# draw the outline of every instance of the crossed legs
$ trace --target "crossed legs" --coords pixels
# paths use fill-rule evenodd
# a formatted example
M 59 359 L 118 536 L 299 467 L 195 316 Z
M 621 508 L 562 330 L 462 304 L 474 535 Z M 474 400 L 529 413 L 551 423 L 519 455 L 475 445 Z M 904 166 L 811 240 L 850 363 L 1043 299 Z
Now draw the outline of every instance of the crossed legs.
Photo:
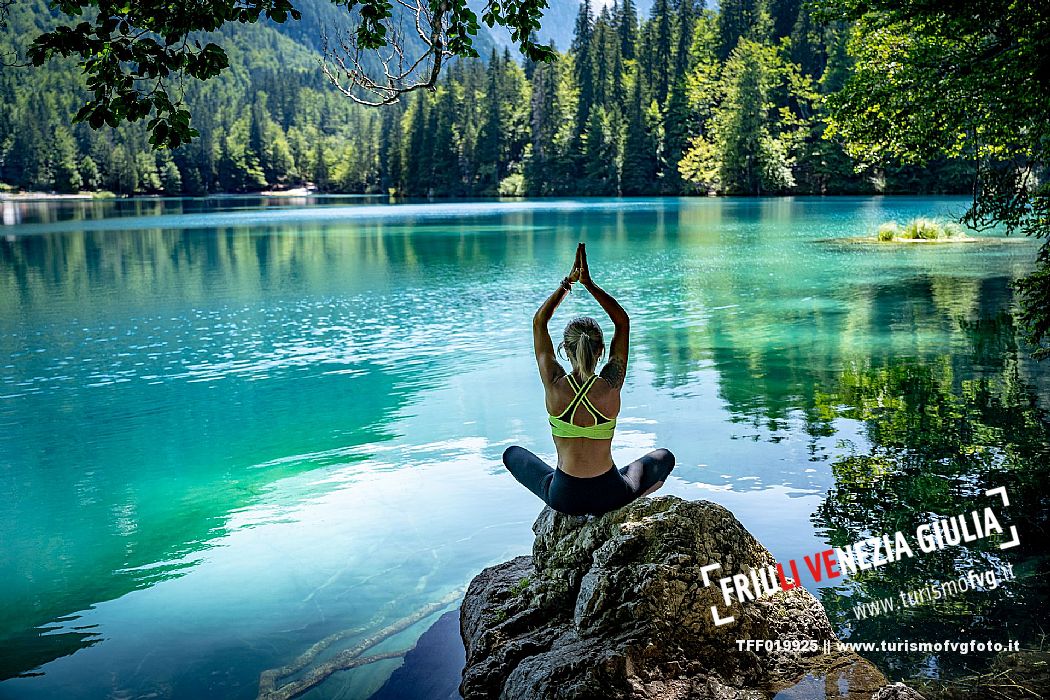
M 619 469 L 619 471 L 637 498 L 651 494 L 659 489 L 673 469 L 675 464 L 675 457 L 668 449 L 660 448 Z
M 675 456 L 667 449 L 658 449 L 617 470 L 623 482 L 622 487 L 601 477 L 594 477 L 594 481 L 561 475 L 562 480 L 571 479 L 571 484 L 578 486 L 585 482 L 589 487 L 586 492 L 577 493 L 574 487 L 571 492 L 577 494 L 572 500 L 591 501 L 591 506 L 602 512 L 615 508 L 652 493 L 659 489 L 675 466 Z M 555 477 L 555 470 L 532 452 L 519 446 L 510 446 L 503 452 L 503 463 L 514 478 L 547 504 L 551 506 L 551 485 Z M 564 501 L 565 485 L 560 482 L 558 495 Z M 620 505 L 611 505 L 610 500 L 614 500 Z M 602 495 L 596 491 L 605 489 Z

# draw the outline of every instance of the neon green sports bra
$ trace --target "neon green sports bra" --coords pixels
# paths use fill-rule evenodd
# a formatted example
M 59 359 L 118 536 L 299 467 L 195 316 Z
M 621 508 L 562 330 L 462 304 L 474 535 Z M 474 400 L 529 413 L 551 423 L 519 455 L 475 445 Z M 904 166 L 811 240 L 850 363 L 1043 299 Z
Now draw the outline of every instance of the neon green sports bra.
M 571 388 L 576 392 L 574 397 L 564 412 L 559 416 L 548 415 L 553 436 L 565 438 L 612 439 L 617 420 L 608 418 L 596 409 L 586 396 L 587 392 L 598 378 L 595 374 L 581 387 L 570 373 L 567 378 Z M 579 426 L 570 422 L 577 408 L 581 403 L 584 407 L 594 418 L 596 423 L 592 426 Z

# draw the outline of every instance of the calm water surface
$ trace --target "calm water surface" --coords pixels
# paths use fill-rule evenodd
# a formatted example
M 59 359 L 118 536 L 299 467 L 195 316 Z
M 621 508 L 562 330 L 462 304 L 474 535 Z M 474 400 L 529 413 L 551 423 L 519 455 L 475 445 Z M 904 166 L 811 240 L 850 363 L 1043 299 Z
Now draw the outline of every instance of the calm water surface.
M 1018 638 L 1031 643 L 1047 623 L 1046 565 L 1049 365 L 1030 362 L 1012 321 L 1011 282 L 1031 269 L 1036 244 L 1028 241 L 918 246 L 849 245 L 838 239 L 871 234 L 883 220 L 958 214 L 964 200 L 919 198 L 566 200 L 392 205 L 363 198 L 239 199 L 0 203 L 0 679 L 0 697 L 256 697 L 261 671 L 286 665 L 322 638 L 352 629 L 319 660 L 462 588 L 480 568 L 529 551 L 539 502 L 503 471 L 499 455 L 514 442 L 555 459 L 531 350 L 530 315 L 569 269 L 577 241 L 586 241 L 593 274 L 632 314 L 633 349 L 613 456 L 619 464 L 661 445 L 674 450 L 680 462 L 664 492 L 723 503 L 782 561 L 969 509 L 990 486 L 1008 485 L 1024 545 L 1006 555 L 989 543 L 906 562 L 818 592 L 843 635 L 858 639 Z M 1014 562 L 1020 580 L 940 607 L 857 622 L 850 604 L 945 579 L 961 566 L 997 565 Z M 333 676 L 306 697 L 366 698 L 400 662 L 387 660 Z M 875 659 L 892 676 L 956 674 L 975 659 L 882 654 Z M 580 290 L 559 309 L 552 327 L 601 309 Z M 383 643 L 376 651 L 405 649 L 453 602 Z

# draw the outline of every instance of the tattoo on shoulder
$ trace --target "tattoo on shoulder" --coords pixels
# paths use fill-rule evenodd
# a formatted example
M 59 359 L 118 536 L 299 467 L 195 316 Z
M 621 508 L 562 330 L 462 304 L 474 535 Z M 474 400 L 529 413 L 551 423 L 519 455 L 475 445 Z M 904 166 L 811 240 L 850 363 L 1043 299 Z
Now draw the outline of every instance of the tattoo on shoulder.
M 615 358 L 611 358 L 601 371 L 600 376 L 607 381 L 614 387 L 618 389 L 622 387 L 625 377 L 626 364 L 621 359 Z

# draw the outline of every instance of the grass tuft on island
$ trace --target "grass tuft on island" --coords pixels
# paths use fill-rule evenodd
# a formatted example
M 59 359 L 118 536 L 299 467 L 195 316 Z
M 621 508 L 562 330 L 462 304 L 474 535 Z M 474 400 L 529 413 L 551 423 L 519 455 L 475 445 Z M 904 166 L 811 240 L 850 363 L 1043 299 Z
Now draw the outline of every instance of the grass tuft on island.
M 969 240 L 961 226 L 952 222 L 943 222 L 928 218 L 921 217 L 910 220 L 903 228 L 895 222 L 888 222 L 881 225 L 877 233 L 877 241 L 882 242 L 951 241 Z
M 981 236 L 968 236 L 959 224 L 925 217 L 919 217 L 909 221 L 904 227 L 893 221 L 882 224 L 874 235 L 823 239 L 818 242 L 840 245 L 865 245 L 884 246 L 888 243 L 899 244 L 953 244 L 957 243 L 994 245 L 1015 243 L 1020 244 L 1029 240 L 1023 237 Z

